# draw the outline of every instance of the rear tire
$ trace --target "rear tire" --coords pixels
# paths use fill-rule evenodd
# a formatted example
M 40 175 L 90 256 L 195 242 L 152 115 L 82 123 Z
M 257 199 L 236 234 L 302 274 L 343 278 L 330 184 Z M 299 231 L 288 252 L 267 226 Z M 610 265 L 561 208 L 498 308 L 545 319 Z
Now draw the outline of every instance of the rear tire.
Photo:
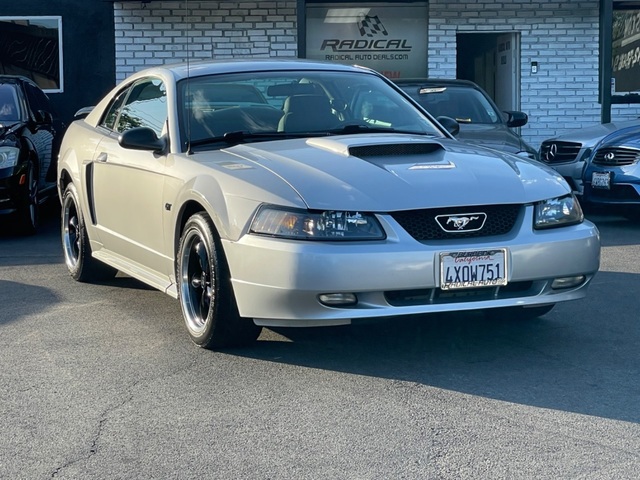
M 198 213 L 190 217 L 185 226 L 180 240 L 176 262 L 176 277 L 178 289 L 178 296 L 187 330 L 193 342 L 200 347 L 211 349 L 245 345 L 254 342 L 260 334 L 261 328 L 250 319 L 240 317 L 231 285 L 229 272 L 219 239 L 215 233 L 209 216 L 205 213 Z
M 65 261 L 68 270 L 73 279 L 80 282 L 92 282 L 112 279 L 117 274 L 117 270 L 110 266 L 103 263 L 92 257 L 90 245 L 83 216 L 79 205 L 78 194 L 74 184 L 70 183 L 63 192 L 61 214 L 61 236 Z
M 507 307 L 487 309 L 484 312 L 486 317 L 491 320 L 504 320 L 527 321 L 540 317 L 550 312 L 554 308 L 555 304 L 550 304 L 541 306 L 527 307 L 518 306 L 514 307 Z

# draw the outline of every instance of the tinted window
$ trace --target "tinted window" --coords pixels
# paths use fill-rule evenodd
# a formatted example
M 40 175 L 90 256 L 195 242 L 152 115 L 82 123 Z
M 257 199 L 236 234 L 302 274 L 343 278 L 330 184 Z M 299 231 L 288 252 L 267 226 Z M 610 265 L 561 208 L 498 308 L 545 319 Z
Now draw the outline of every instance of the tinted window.
M 24 86 L 27 99 L 30 108 L 32 112 L 44 111 L 45 112 L 53 113 L 48 97 L 37 87 L 31 84 L 25 82 Z
M 18 106 L 19 104 L 16 90 L 14 86 L 9 84 L 0 84 L 0 121 L 15 121 L 20 120 Z
M 166 122 L 167 116 L 166 90 L 164 85 L 159 79 L 146 79 L 136 83 L 133 85 L 117 120 L 116 131 L 120 133 L 135 127 L 148 127 L 154 130 L 158 136 L 162 135 L 163 128 Z
M 126 98 L 128 91 L 129 90 L 125 90 L 118 95 L 112 102 L 111 106 L 107 110 L 107 112 L 101 124 L 102 126 L 111 130 L 115 130 L 115 126 L 118 116 L 118 114 L 123 103 Z
M 418 88 L 414 86 L 401 87 L 434 116 L 448 116 L 454 118 L 460 123 L 496 124 L 502 121 L 500 114 L 483 94 L 475 89 L 455 86 L 439 87 L 426 87 Z

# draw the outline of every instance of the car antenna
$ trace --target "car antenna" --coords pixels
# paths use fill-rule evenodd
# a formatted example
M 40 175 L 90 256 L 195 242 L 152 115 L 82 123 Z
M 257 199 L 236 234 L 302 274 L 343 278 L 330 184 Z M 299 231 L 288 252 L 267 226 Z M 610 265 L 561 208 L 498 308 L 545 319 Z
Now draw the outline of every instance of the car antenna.
M 186 65 L 187 73 L 185 98 L 184 99 L 185 103 L 188 102 L 187 115 L 187 123 L 186 128 L 187 132 L 187 154 L 192 155 L 191 140 L 191 125 L 193 113 L 193 100 L 190 91 L 190 49 L 189 51 L 190 28 L 186 28 L 187 39 L 186 46 Z M 185 17 L 189 23 L 190 19 L 189 0 L 185 0 Z

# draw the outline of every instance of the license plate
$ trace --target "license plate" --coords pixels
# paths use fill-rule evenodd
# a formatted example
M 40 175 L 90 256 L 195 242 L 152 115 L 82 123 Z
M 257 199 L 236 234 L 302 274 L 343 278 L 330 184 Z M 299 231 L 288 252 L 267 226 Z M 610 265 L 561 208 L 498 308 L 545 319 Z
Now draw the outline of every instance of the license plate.
M 447 252 L 440 254 L 440 289 L 445 290 L 507 285 L 507 250 L 501 247 L 500 249 L 469 251 Z
M 592 187 L 595 188 L 606 189 L 610 189 L 611 179 L 611 172 L 592 172 Z

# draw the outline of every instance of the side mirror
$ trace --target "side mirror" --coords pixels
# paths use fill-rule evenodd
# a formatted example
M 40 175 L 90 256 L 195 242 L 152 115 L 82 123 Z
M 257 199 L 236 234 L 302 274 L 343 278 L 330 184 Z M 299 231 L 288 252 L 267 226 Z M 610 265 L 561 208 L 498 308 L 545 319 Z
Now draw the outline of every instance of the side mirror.
M 35 112 L 34 111 L 34 115 L 36 123 L 40 125 L 52 125 L 53 123 L 53 115 L 49 112 L 43 110 L 39 110 Z
M 159 139 L 156 134 L 155 131 L 148 127 L 135 127 L 124 132 L 120 135 L 118 140 L 120 146 L 127 149 L 151 151 L 155 153 L 160 153 L 165 149 L 166 145 L 165 136 Z
M 528 121 L 528 117 L 526 113 L 519 111 L 503 111 L 508 117 L 506 122 L 508 127 L 512 128 L 519 127 L 525 125 Z
M 448 132 L 454 136 L 458 134 L 460 130 L 460 126 L 458 122 L 454 119 L 450 117 L 446 116 L 440 116 L 435 119 L 448 131 Z

